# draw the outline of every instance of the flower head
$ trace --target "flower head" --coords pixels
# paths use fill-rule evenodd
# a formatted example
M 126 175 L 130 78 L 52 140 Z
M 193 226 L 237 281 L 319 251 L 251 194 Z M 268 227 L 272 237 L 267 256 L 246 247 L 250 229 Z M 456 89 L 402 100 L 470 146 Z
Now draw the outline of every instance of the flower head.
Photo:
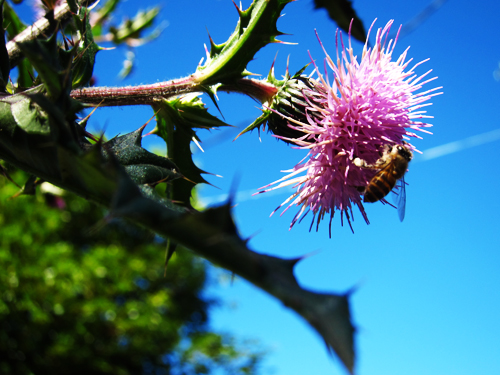
M 363 160 L 364 165 L 377 165 L 387 148 L 413 138 L 420 138 L 414 131 L 430 133 L 424 129 L 432 125 L 420 121 L 424 118 L 429 118 L 421 108 L 431 104 L 424 104 L 439 88 L 417 93 L 424 84 L 436 78 L 423 80 L 431 71 L 419 76 L 413 70 L 425 60 L 408 69 L 411 59 L 406 61 L 408 48 L 393 62 L 392 56 L 397 39 L 388 41 L 388 35 L 393 22 L 391 19 L 384 28 L 378 30 L 374 47 L 370 48 L 365 43 L 360 62 L 353 53 L 350 37 L 348 48 L 344 45 L 337 31 L 337 51 L 336 62 L 327 54 L 320 40 L 318 39 L 326 55 L 324 76 L 313 60 L 315 79 L 309 79 L 309 87 L 302 90 L 303 99 L 306 103 L 305 114 L 299 122 L 296 117 L 286 116 L 289 128 L 295 131 L 294 138 L 281 135 L 276 136 L 303 149 L 309 150 L 308 156 L 300 162 L 283 178 L 263 188 L 262 193 L 292 184 L 296 191 L 272 213 L 288 204 L 284 212 L 294 205 L 301 207 L 292 222 L 290 227 L 310 212 L 314 215 L 311 226 L 316 222 L 316 227 L 329 213 L 330 227 L 335 211 L 340 211 L 342 224 L 345 216 L 352 230 L 353 207 L 357 205 L 365 221 L 369 223 L 362 201 L 362 192 L 376 173 L 377 169 L 364 167 L 358 161 Z M 329 82 L 327 67 L 333 72 L 333 82 Z M 411 144 L 405 143 L 409 149 L 415 149 Z

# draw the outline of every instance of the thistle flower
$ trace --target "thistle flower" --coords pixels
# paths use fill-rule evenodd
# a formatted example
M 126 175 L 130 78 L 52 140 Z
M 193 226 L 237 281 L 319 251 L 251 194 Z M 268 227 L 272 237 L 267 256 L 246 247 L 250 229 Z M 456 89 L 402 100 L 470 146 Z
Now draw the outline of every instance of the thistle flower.
M 274 131 L 277 137 L 300 148 L 309 150 L 308 156 L 296 165 L 285 177 L 262 188 L 261 193 L 291 185 L 296 189 L 295 193 L 283 202 L 271 215 L 284 206 L 288 204 L 283 213 L 295 205 L 301 207 L 291 222 L 290 228 L 309 213 L 313 214 L 311 228 L 316 220 L 316 231 L 320 222 L 329 214 L 330 236 L 332 219 L 336 210 L 340 211 L 342 225 L 345 216 L 352 231 L 353 207 L 357 205 L 367 225 L 369 221 L 363 206 L 361 192 L 375 174 L 375 170 L 362 167 L 353 161 L 358 158 L 371 165 L 381 158 L 387 146 L 399 144 L 412 138 L 420 138 L 415 131 L 431 134 L 425 130 L 430 124 L 418 120 L 429 117 L 420 109 L 431 104 L 425 102 L 439 93 L 434 92 L 441 87 L 418 93 L 422 86 L 436 78 L 423 80 L 431 71 L 419 76 L 413 70 L 423 61 L 406 70 L 412 59 L 406 61 L 408 48 L 393 62 L 392 56 L 397 39 L 388 41 L 388 36 L 393 20 L 377 31 L 375 46 L 369 49 L 365 42 L 360 62 L 352 51 L 350 33 L 348 49 L 344 45 L 340 34 L 336 34 L 337 58 L 336 64 L 327 53 L 318 36 L 319 42 L 325 53 L 325 72 L 323 76 L 313 60 L 315 79 L 310 78 L 302 90 L 302 102 L 306 103 L 303 116 L 283 116 L 282 112 L 274 112 L 275 116 L 285 117 L 289 128 L 295 132 L 293 137 L 287 136 L 285 132 Z M 333 71 L 333 83 L 329 82 L 327 67 Z M 414 146 L 407 144 L 414 151 Z M 339 52 L 339 38 L 341 43 Z

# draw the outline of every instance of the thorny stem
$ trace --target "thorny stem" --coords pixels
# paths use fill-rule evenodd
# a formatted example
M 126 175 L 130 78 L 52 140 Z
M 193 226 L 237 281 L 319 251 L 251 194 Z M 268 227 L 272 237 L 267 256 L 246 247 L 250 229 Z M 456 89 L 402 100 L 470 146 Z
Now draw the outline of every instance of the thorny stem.
M 42 17 L 13 38 L 12 40 L 7 43 L 7 47 L 9 58 L 9 63 L 11 68 L 16 67 L 23 57 L 21 51 L 16 43 L 21 43 L 50 35 L 59 24 L 64 23 L 70 19 L 73 15 L 67 2 L 65 0 L 62 4 L 55 7 L 53 20 L 52 22 L 51 17 Z M 83 6 L 89 6 L 97 0 L 82 0 L 78 2 Z
M 145 105 L 149 105 L 153 104 L 159 100 L 170 97 L 195 92 L 204 92 L 209 89 L 200 84 L 195 75 L 187 77 L 153 84 L 123 87 L 93 87 L 76 89 L 71 92 L 71 97 L 85 104 L 104 106 Z M 218 87 L 218 91 L 233 92 L 245 94 L 263 103 L 276 94 L 277 88 L 273 85 L 267 82 L 253 79 L 239 79 L 235 83 L 229 84 L 224 84 Z
M 191 92 L 202 91 L 201 86 L 194 83 L 190 77 L 175 80 L 146 85 L 131 86 L 125 87 L 91 87 L 72 90 L 71 97 L 85 104 L 93 104 L 102 106 L 148 105 L 146 104 L 152 104 L 160 99 L 177 95 L 190 93 Z

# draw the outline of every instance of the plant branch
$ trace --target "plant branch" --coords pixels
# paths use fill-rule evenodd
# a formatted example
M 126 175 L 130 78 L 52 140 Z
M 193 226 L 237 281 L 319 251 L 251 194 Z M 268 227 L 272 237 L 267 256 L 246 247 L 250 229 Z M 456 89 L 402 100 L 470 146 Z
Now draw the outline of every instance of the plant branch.
M 45 38 L 52 34 L 58 24 L 63 24 L 71 19 L 72 15 L 73 15 L 67 2 L 66 1 L 55 7 L 53 17 L 47 15 L 39 19 L 20 33 L 7 43 L 7 47 L 9 58 L 10 67 L 16 67 L 23 57 L 22 53 L 17 44 L 40 38 Z M 97 0 L 82 0 L 78 2 L 83 6 L 88 6 L 94 3 Z
M 152 105 L 156 103 L 160 100 L 174 96 L 196 92 L 206 92 L 206 88 L 197 82 L 195 74 L 188 77 L 147 85 L 143 85 L 123 87 L 93 87 L 76 89 L 71 92 L 71 97 L 85 104 L 104 106 L 147 105 Z M 260 102 L 264 102 L 271 98 L 278 91 L 276 87 L 268 82 L 254 79 L 238 79 L 235 83 L 222 85 L 217 89 L 221 91 L 241 93 L 249 96 Z
M 71 91 L 71 97 L 85 104 L 104 106 L 144 105 L 151 105 L 164 98 L 195 92 L 203 91 L 201 87 L 192 80 L 192 76 L 189 77 L 147 85 L 143 85 L 123 87 L 92 87 L 76 89 Z

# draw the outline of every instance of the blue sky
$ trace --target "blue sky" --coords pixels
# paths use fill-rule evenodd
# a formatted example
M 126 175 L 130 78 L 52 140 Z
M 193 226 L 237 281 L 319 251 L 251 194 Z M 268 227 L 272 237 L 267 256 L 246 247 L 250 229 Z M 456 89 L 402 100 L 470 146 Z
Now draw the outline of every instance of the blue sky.
M 351 311 L 358 330 L 356 337 L 357 360 L 356 373 L 361 375 L 494 374 L 500 371 L 500 270 L 499 199 L 491 196 L 499 185 L 500 120 L 497 111 L 500 95 L 500 83 L 493 76 L 500 63 L 499 1 L 449 0 L 409 34 L 399 40 L 394 55 L 398 56 L 410 45 L 409 55 L 416 62 L 431 58 L 416 70 L 421 74 L 431 68 L 438 79 L 425 87 L 443 86 L 443 95 L 432 98 L 427 114 L 434 115 L 432 133 L 413 143 L 425 153 L 411 161 L 408 175 L 406 218 L 401 224 L 393 208 L 377 203 L 366 208 L 371 224 L 366 225 L 357 211 L 354 217 L 354 234 L 335 217 L 332 224 L 332 239 L 328 237 L 327 222 L 316 232 L 309 232 L 309 219 L 288 231 L 295 210 L 269 218 L 269 214 L 288 196 L 286 192 L 250 196 L 258 188 L 282 177 L 281 170 L 289 169 L 302 159 L 304 153 L 275 140 L 270 134 L 254 132 L 232 141 L 237 133 L 259 115 L 258 104 L 242 95 L 219 93 L 219 104 L 226 121 L 239 128 L 200 134 L 205 152 L 196 154 L 197 164 L 205 170 L 224 177 L 208 176 L 208 180 L 219 188 L 207 186 L 199 190 L 206 203 L 222 201 L 236 179 L 240 193 L 236 199 L 235 218 L 243 237 L 253 236 L 249 246 L 257 251 L 283 257 L 294 257 L 318 251 L 297 265 L 296 276 L 303 287 L 319 291 L 344 292 L 356 286 L 351 299 Z M 271 351 L 265 363 L 266 375 L 346 374 L 339 360 L 329 358 L 321 339 L 300 317 L 245 281 L 237 278 L 234 283 L 212 288 L 209 292 L 224 299 L 225 305 L 213 312 L 213 327 L 248 338 L 256 338 Z M 204 55 L 203 43 L 208 43 L 207 28 L 216 43 L 224 42 L 235 27 L 237 15 L 231 0 L 170 1 L 162 0 L 161 5 L 164 31 L 157 40 L 136 50 L 136 71 L 123 82 L 117 78 L 126 49 L 100 52 L 95 70 L 99 85 L 114 86 L 156 82 L 190 75 Z M 298 45 L 271 45 L 260 51 L 248 67 L 250 71 L 266 76 L 277 51 L 276 76 L 282 75 L 290 56 L 290 70 L 294 72 L 309 62 L 308 52 L 321 63 L 324 56 L 314 34 L 315 28 L 329 52 L 334 53 L 336 26 L 308 0 L 299 0 L 286 7 L 278 25 L 280 31 L 291 34 L 280 38 Z M 410 2 L 355 0 L 354 5 L 366 28 L 378 17 L 377 28 L 394 18 L 395 26 L 408 23 L 430 3 L 424 0 Z M 94 129 L 105 129 L 108 136 L 135 130 L 151 117 L 153 111 L 147 107 L 99 109 L 90 122 Z M 123 2 L 121 13 L 133 16 L 138 6 L 147 7 L 159 3 L 153 0 Z M 151 149 L 161 149 L 161 145 L 152 135 L 144 140 Z M 353 41 L 354 52 L 360 55 L 363 44 Z

